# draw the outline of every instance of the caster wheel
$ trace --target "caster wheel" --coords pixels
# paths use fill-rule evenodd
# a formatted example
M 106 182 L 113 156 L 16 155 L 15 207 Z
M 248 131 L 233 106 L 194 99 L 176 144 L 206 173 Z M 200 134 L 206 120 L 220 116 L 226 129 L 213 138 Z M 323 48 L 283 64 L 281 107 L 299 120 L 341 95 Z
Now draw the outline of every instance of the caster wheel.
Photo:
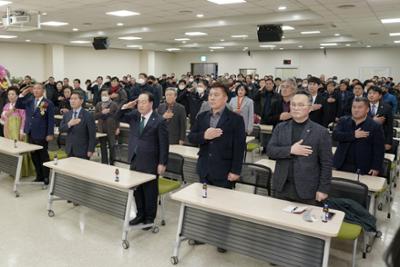
M 156 225 L 154 228 L 153 226 L 152 233 L 154 233 L 155 234 L 159 232 L 159 229 Z
M 377 208 L 379 211 L 382 211 L 383 207 L 383 205 L 384 204 L 380 203 Z
M 362 256 L 364 260 L 366 257 L 366 253 L 364 251 Z
M 196 244 L 195 240 L 188 240 L 188 244 L 191 246 L 195 246 Z
M 122 245 L 122 246 L 124 249 L 128 249 L 129 247 L 129 242 L 127 240 L 123 240 Z
M 389 212 L 387 215 L 388 220 L 389 219 L 391 218 L 391 214 Z
M 179 261 L 178 258 L 179 257 L 174 256 L 172 257 L 171 258 L 171 262 L 173 265 L 177 265 Z
M 20 196 L 19 192 L 15 192 L 15 196 L 16 198 L 20 197 Z
M 377 231 L 375 235 L 376 238 L 380 238 L 382 236 L 382 232 L 381 231 Z
M 49 218 L 50 217 L 54 217 L 55 215 L 54 211 L 53 210 L 49 210 L 48 213 Z
M 162 226 L 165 226 L 166 225 L 165 220 L 162 220 L 161 223 Z

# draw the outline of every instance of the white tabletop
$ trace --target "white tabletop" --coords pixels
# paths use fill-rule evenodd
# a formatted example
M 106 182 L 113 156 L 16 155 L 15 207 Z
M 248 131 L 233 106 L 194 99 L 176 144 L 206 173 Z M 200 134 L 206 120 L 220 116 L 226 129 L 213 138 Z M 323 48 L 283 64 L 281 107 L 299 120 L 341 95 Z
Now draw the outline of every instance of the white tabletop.
M 30 144 L 25 142 L 17 141 L 17 146 L 15 149 L 14 144 L 14 140 L 9 139 L 2 137 L 0 137 L 0 153 L 2 153 L 10 155 L 17 155 L 42 149 L 43 148 L 42 146 Z
M 394 162 L 395 156 L 394 154 L 389 153 L 385 153 L 384 156 L 384 158 L 390 160 L 388 161 Z M 332 147 L 332 153 L 334 154 L 336 151 L 337 147 Z
M 196 160 L 198 159 L 198 155 L 199 149 L 198 147 L 194 147 L 181 145 L 170 145 L 169 148 L 169 152 L 175 153 L 180 155 L 184 157 L 185 158 Z
M 373 176 L 365 175 L 360 175 L 360 182 L 366 185 L 367 186 L 369 191 L 374 192 L 380 192 L 385 188 L 386 184 L 386 179 L 382 177 Z M 332 177 L 343 178 L 348 180 L 357 181 L 357 174 L 355 173 L 341 171 L 333 170 L 332 173 Z M 275 166 L 276 162 L 275 160 L 267 159 L 263 159 L 256 162 L 254 163 L 259 164 L 265 166 L 271 169 L 272 172 L 276 171 L 275 170 Z
M 318 207 L 295 203 L 258 195 L 211 186 L 208 186 L 207 192 L 208 198 L 202 198 L 202 184 L 198 183 L 194 183 L 171 195 L 171 198 L 175 200 L 197 208 L 229 216 L 248 221 L 255 222 L 281 229 L 304 233 L 315 236 L 332 237 L 337 236 L 344 218 L 344 213 L 340 211 L 331 210 L 336 213 L 332 220 L 327 223 L 321 222 L 322 208 Z M 283 209 L 290 205 L 305 206 L 312 208 L 312 212 L 318 220 L 312 223 L 303 220 L 303 215 L 284 212 Z
M 248 143 L 256 139 L 255 138 L 254 136 L 247 136 L 246 139 L 246 143 Z
M 103 138 L 101 137 L 106 137 L 107 135 L 106 133 L 102 133 L 96 132 L 96 139 Z M 59 135 L 59 127 L 55 127 L 54 130 L 54 135 L 57 136 Z M 64 135 L 66 135 L 66 133 L 61 134 Z
M 63 115 L 57 114 L 53 116 L 55 117 L 54 118 L 58 120 L 62 120 L 63 119 Z
M 71 176 L 80 179 L 125 191 L 139 185 L 152 180 L 156 178 L 156 176 L 152 174 L 148 174 L 129 170 L 124 168 L 117 168 L 114 166 L 103 164 L 96 162 L 73 157 L 58 160 L 58 162 L 56 166 L 53 161 L 44 163 L 45 166 L 55 170 L 56 172 Z M 119 169 L 119 182 L 115 182 L 115 170 Z

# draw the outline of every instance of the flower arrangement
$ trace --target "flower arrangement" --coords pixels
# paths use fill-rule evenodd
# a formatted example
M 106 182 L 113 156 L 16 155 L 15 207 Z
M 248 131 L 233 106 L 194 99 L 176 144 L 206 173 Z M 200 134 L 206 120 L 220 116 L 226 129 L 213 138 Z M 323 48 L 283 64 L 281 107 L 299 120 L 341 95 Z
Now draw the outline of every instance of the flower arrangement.
M 39 107 L 40 109 L 40 113 L 43 117 L 45 115 L 45 111 L 46 112 L 48 107 L 48 103 L 46 101 L 42 101 Z

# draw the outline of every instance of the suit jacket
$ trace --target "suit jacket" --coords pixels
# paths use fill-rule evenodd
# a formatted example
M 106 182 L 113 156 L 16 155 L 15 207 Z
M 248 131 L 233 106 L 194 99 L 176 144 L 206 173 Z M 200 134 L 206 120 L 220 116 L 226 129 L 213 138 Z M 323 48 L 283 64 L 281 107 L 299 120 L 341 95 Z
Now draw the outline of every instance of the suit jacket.
M 186 114 L 185 107 L 179 103 L 175 103 L 172 111 L 174 115 L 171 119 L 166 120 L 166 122 L 168 130 L 169 140 L 169 144 L 179 144 L 179 140 L 185 141 L 186 137 Z M 158 112 L 161 116 L 166 112 L 168 108 L 166 103 L 161 103 L 158 109 Z
M 322 105 L 320 109 L 319 110 L 311 111 L 309 115 L 309 118 L 313 121 L 319 124 L 325 126 L 323 125 L 323 121 L 326 105 L 326 100 L 322 94 L 318 93 L 314 102 L 314 104 L 318 104 Z
M 336 121 L 335 120 L 337 115 L 338 107 L 338 96 L 336 91 L 335 91 L 331 94 L 329 94 L 326 90 L 323 94 L 323 95 L 326 100 L 323 115 L 323 126 L 328 127 L 329 124 Z M 330 103 L 326 101 L 328 100 L 326 99 L 331 98 L 335 99 L 335 102 Z
M 281 113 L 283 113 L 283 102 L 284 102 L 283 98 L 281 98 L 277 101 L 273 101 L 271 104 L 271 107 L 268 113 L 267 112 L 263 118 L 262 116 L 262 124 L 272 125 L 275 126 L 279 123 L 281 122 L 280 117 Z
M 49 100 L 44 97 L 37 107 L 35 107 L 35 98 L 28 96 L 24 97 L 20 97 L 17 99 L 16 106 L 17 109 L 24 109 L 26 113 L 26 120 L 25 124 L 24 131 L 27 135 L 30 135 L 32 139 L 39 140 L 44 140 L 47 136 L 54 135 L 54 127 L 55 123 L 54 118 L 54 107 L 53 103 Z
M 339 142 L 334 157 L 334 167 L 339 170 L 340 170 L 345 162 L 351 144 L 355 144 L 356 164 L 362 174 L 367 174 L 372 169 L 380 171 L 382 170 L 384 154 L 384 139 L 382 126 L 375 122 L 372 118 L 368 117 L 360 126 L 361 129 L 369 132 L 369 136 L 366 138 L 362 138 L 356 139 L 354 135 L 356 128 L 355 122 L 353 120 L 349 115 L 340 119 L 333 132 L 332 136 L 334 140 Z
M 325 193 L 329 193 L 332 174 L 332 147 L 328 130 L 322 126 L 310 120 L 306 124 L 301 137 L 303 140 L 303 145 L 307 145 L 312 147 L 313 153 L 307 157 L 291 155 L 290 151 L 292 144 L 292 121 L 283 122 L 277 125 L 274 130 L 267 148 L 267 155 L 271 158 L 276 160 L 276 165 L 272 183 L 274 189 L 278 191 L 282 190 L 288 177 L 291 161 L 294 161 L 293 169 L 295 186 L 299 197 L 303 199 L 310 199 L 314 198 L 317 191 Z
M 383 128 L 385 140 L 384 144 L 387 144 L 392 145 L 393 139 L 393 118 L 392 107 L 388 104 L 382 101 L 379 104 L 376 114 L 377 116 L 381 116 L 385 117 L 385 121 L 382 126 Z M 369 115 L 372 116 L 371 112 L 370 110 Z
M 343 116 L 349 116 L 351 115 L 351 111 L 352 103 L 354 98 L 354 94 L 353 93 L 349 91 L 345 91 L 344 94 L 344 98 L 342 101 L 342 94 L 339 90 L 337 94 L 338 96 L 338 106 L 337 117 L 339 118 Z
M 200 113 L 188 137 L 190 143 L 195 144 L 200 146 L 198 162 L 197 163 L 197 172 L 201 178 L 207 177 L 210 181 L 221 180 L 226 180 L 229 172 L 239 175 L 241 174 L 244 153 L 246 146 L 246 138 L 243 117 L 231 111 L 226 107 L 222 113 L 219 121 L 217 127 L 222 129 L 223 133 L 221 136 L 212 140 L 204 140 L 204 132 L 210 127 L 210 121 L 211 111 Z
M 245 96 L 241 104 L 240 113 L 239 113 L 243 118 L 245 125 L 245 129 L 248 134 L 251 134 L 253 130 L 254 124 L 254 103 L 252 99 L 246 96 Z M 237 97 L 233 97 L 229 103 L 230 106 L 232 111 L 237 111 Z
M 166 122 L 160 115 L 153 111 L 141 135 L 139 132 L 139 127 L 141 118 L 141 114 L 136 110 L 120 110 L 117 114 L 117 118 L 122 121 L 130 124 L 128 147 L 128 161 L 131 162 L 135 158 L 136 166 L 136 170 L 148 173 L 157 174 L 157 166 L 160 164 L 167 165 L 169 149 L 168 132 Z
M 66 145 L 65 149 L 67 154 L 71 154 L 72 153 L 76 156 L 82 158 L 87 158 L 87 152 L 94 152 L 96 144 L 96 126 L 94 118 L 89 112 L 82 108 L 77 117 L 82 120 L 78 125 L 72 126 L 70 129 L 68 126 L 68 122 L 72 119 L 73 115 L 73 109 L 65 114 L 60 124 L 60 133 L 67 133 L 66 141 Z
M 99 102 L 96 104 L 94 118 L 98 121 L 97 125 L 98 129 L 98 131 L 103 133 L 107 133 L 108 136 L 113 135 L 115 135 L 115 130 L 119 127 L 118 122 L 115 117 L 118 111 L 118 106 L 115 102 L 111 101 L 110 102 L 110 103 L 105 107 L 110 109 L 110 113 L 106 114 L 102 114 L 103 106 L 103 102 Z

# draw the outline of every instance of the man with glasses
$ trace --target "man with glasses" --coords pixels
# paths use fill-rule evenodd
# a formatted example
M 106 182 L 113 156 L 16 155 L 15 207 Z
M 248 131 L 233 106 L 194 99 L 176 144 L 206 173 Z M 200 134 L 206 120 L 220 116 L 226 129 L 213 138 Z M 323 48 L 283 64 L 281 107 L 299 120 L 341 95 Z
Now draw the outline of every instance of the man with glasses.
M 309 119 L 309 114 L 312 109 L 312 98 L 307 92 L 297 92 L 290 101 L 290 113 L 292 120 L 278 124 L 274 130 L 271 139 L 267 148 L 267 156 L 276 160 L 276 165 L 272 183 L 273 194 L 277 198 L 314 205 L 325 200 L 328 196 L 332 174 L 332 150 L 331 139 L 327 129 Z

